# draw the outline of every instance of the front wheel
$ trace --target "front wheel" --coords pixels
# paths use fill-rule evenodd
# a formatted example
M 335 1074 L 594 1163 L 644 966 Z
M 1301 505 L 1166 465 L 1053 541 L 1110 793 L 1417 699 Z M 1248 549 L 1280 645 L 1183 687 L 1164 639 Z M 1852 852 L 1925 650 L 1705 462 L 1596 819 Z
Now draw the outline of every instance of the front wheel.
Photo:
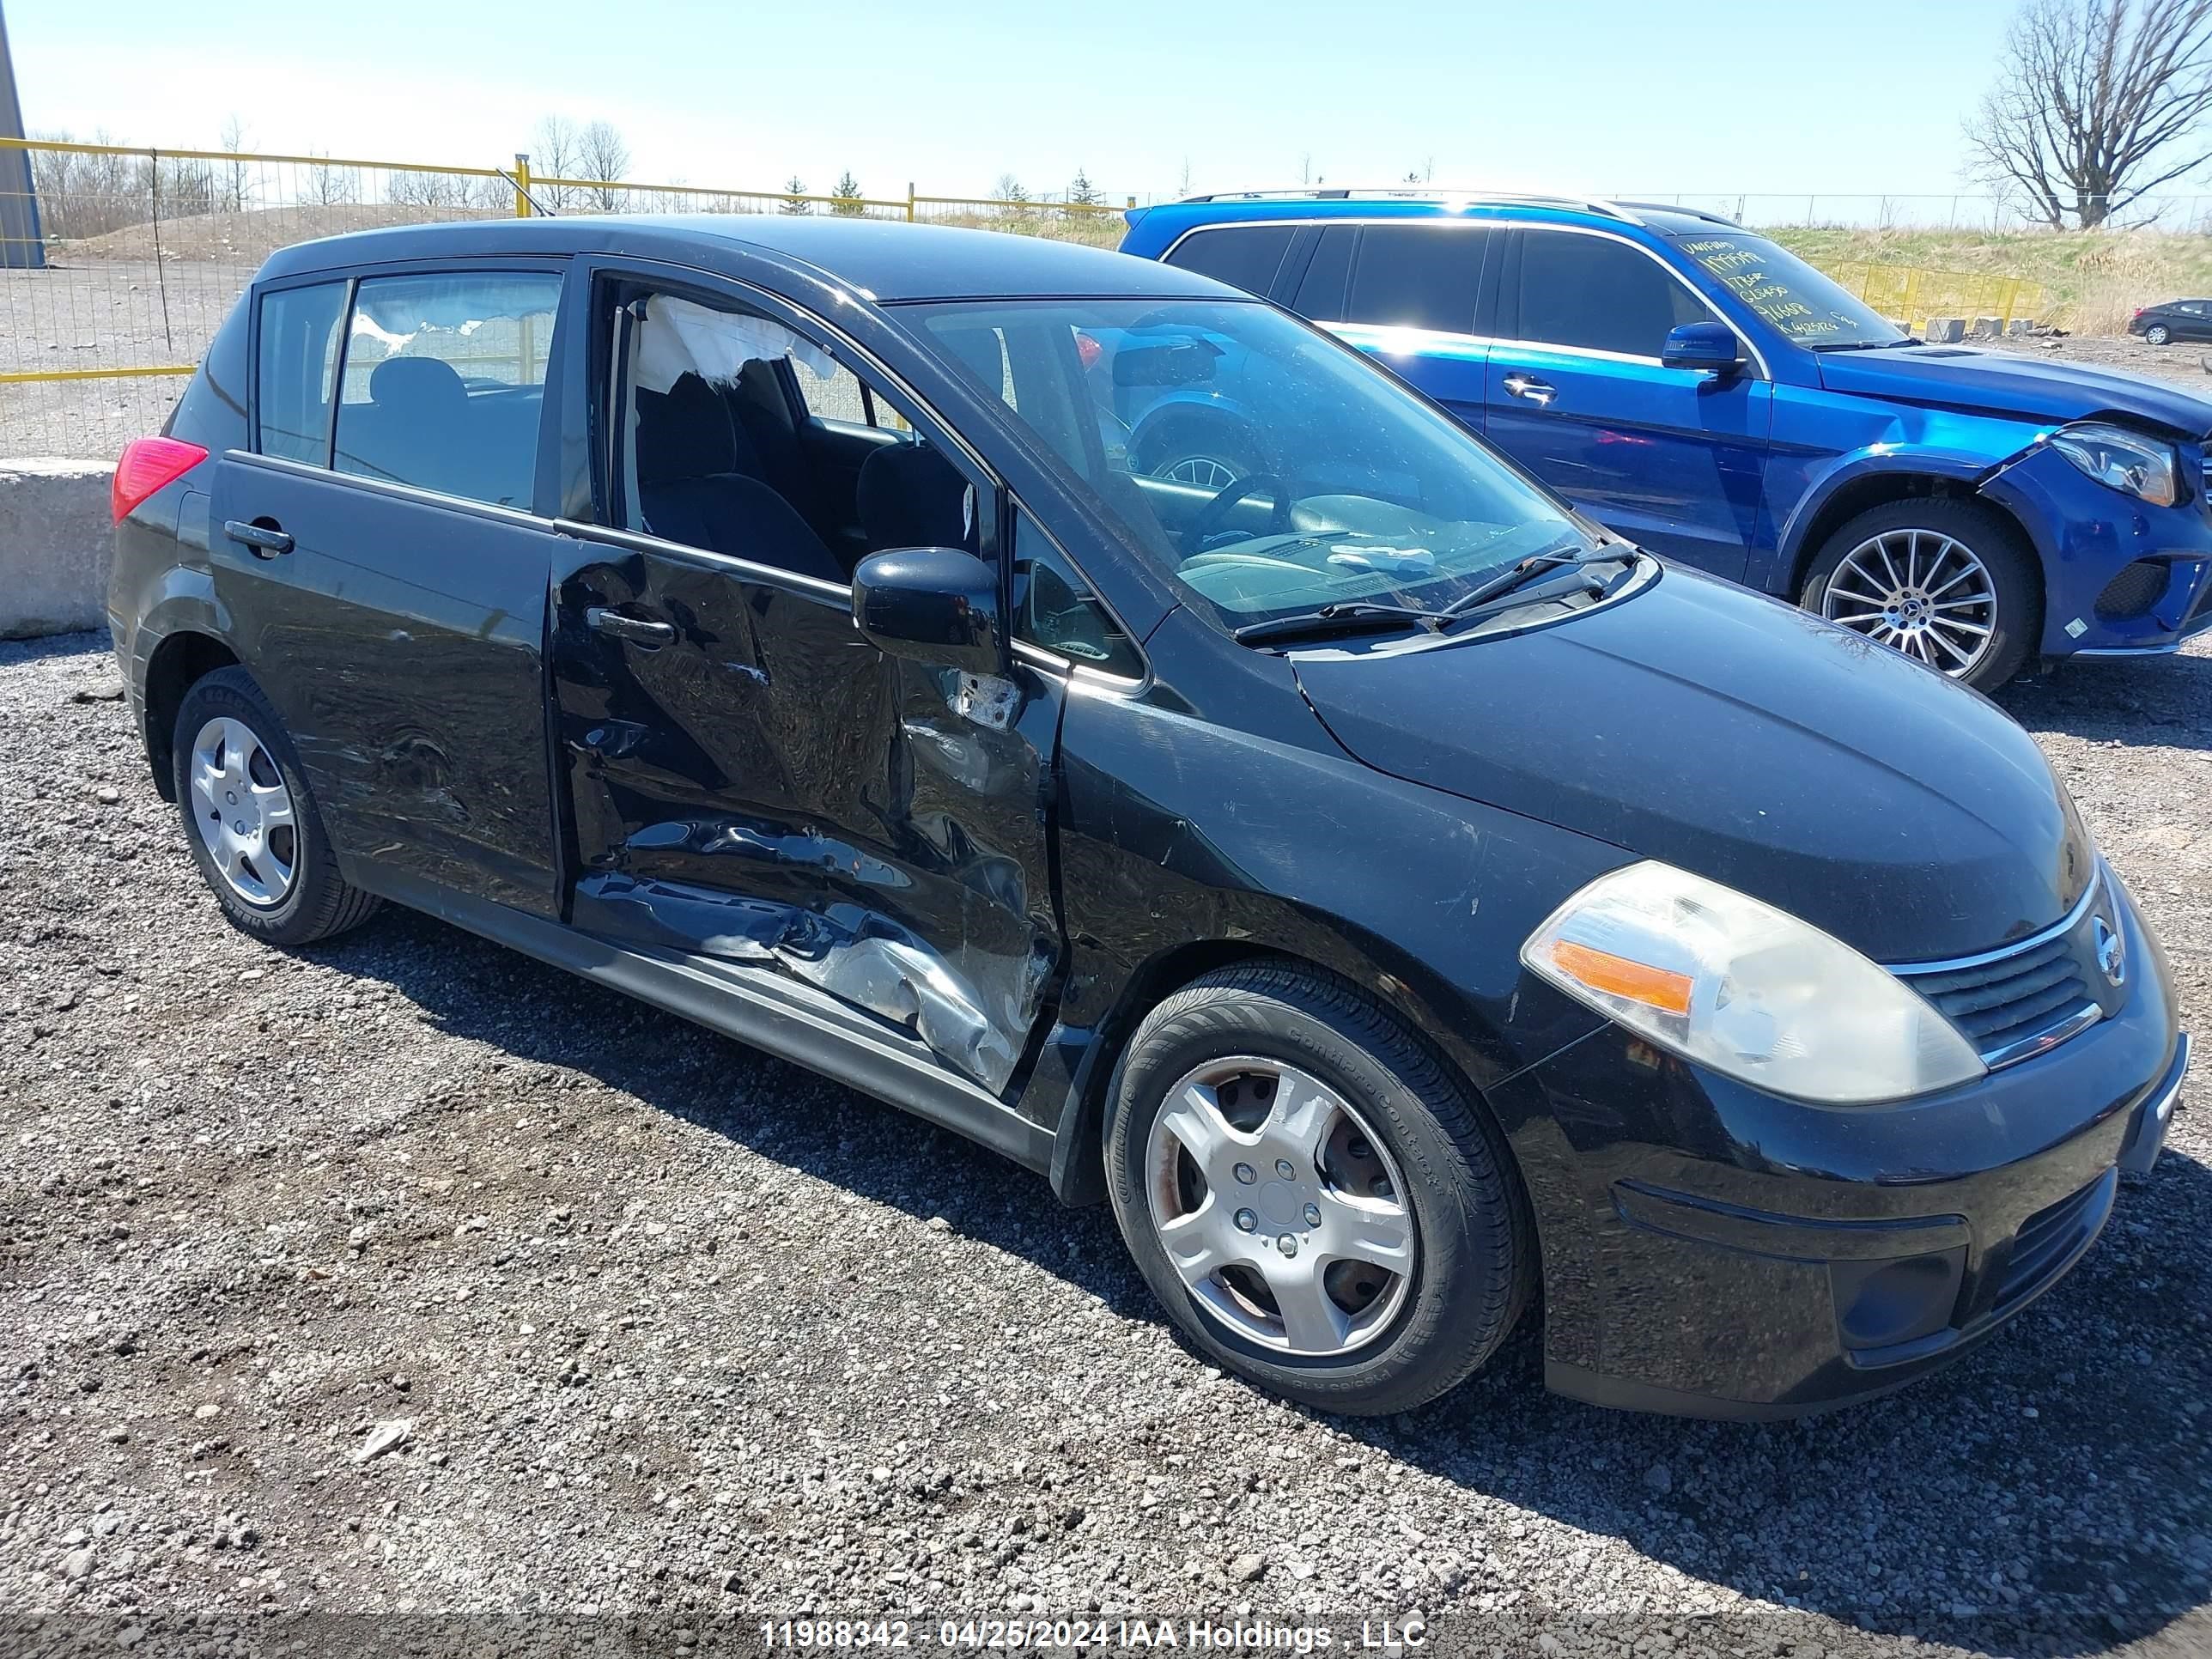
M 1121 1232 L 1146 1279 L 1188 1339 L 1211 1358 L 1276 1393 L 1322 1410 L 1374 1415 L 1413 1408 L 1447 1391 L 1482 1365 L 1512 1329 L 1534 1285 L 1535 1247 L 1509 1152 L 1491 1121 L 1431 1054 L 1377 1006 L 1341 982 L 1284 966 L 1250 963 L 1208 975 L 1159 1004 L 1133 1035 L 1117 1075 L 1106 1151 L 1109 1188 Z
M 1978 690 L 1989 690 L 2013 678 L 2027 663 L 2041 631 L 2041 586 L 2035 562 L 2015 529 L 1995 511 L 1979 503 L 1931 497 L 1890 503 L 1858 514 L 1830 536 L 1808 571 L 1799 600 L 1803 607 Z

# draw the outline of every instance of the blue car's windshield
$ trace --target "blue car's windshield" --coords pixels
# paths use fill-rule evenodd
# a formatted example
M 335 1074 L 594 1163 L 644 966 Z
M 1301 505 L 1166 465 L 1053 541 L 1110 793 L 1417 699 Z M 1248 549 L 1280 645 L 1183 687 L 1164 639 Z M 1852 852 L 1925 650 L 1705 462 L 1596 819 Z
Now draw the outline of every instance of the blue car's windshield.
M 1717 281 L 1766 325 L 1793 343 L 1814 349 L 1880 346 L 1905 343 L 1908 337 L 1823 273 L 1765 238 L 1739 231 L 1700 231 L 1679 235 L 1676 244 L 1707 274 Z
M 1597 539 L 1587 526 L 1504 465 L 1472 435 L 1352 349 L 1266 305 L 1226 300 L 998 300 L 902 307 L 951 362 L 1000 398 L 1125 530 L 1127 540 L 1231 628 L 1338 604 L 1396 604 L 1437 612 L 1513 561 L 1540 552 L 1594 550 Z

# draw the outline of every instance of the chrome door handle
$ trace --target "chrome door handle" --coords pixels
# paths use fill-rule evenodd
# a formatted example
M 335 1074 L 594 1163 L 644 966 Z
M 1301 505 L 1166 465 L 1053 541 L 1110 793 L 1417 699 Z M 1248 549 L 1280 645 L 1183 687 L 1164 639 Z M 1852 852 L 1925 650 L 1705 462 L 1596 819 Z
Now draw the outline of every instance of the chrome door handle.
M 237 520 L 227 520 L 224 525 L 224 533 L 231 539 L 248 546 L 258 557 L 270 558 L 290 552 L 295 545 L 294 539 L 289 533 L 257 524 Z
M 675 641 L 678 633 L 673 625 L 665 622 L 648 621 L 627 617 L 604 607 L 589 607 L 586 612 L 586 622 L 594 629 L 648 649 L 656 649 Z
M 1556 396 L 1556 387 L 1526 374 L 1514 374 L 1505 377 L 1502 383 L 1510 395 L 1533 402 L 1540 406 L 1548 405 Z

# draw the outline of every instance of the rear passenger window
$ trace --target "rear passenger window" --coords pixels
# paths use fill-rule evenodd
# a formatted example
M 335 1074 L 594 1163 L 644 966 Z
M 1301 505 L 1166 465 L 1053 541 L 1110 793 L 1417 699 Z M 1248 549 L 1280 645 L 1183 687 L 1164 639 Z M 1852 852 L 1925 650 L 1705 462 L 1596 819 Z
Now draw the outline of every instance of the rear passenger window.
M 1186 236 L 1167 256 L 1167 262 L 1263 296 L 1268 293 L 1295 233 L 1295 227 L 1284 225 L 1235 227 L 1200 230 Z
M 1359 323 L 1465 333 L 1471 330 L 1487 231 L 1425 222 L 1365 227 L 1358 243 L 1344 319 Z
M 1664 265 L 1635 246 L 1599 236 L 1557 232 L 1525 232 L 1519 283 L 1519 337 L 1522 340 L 1657 358 L 1668 331 L 1683 323 L 1714 320 L 1712 314 Z
M 554 274 L 489 274 L 374 278 L 360 282 L 348 335 L 336 429 L 336 470 L 498 505 L 527 508 L 532 504 L 543 395 L 562 281 Z
M 1345 303 L 1352 251 L 1358 235 L 1358 228 L 1340 224 L 1323 230 L 1294 298 L 1291 309 L 1316 321 L 1339 321 L 1346 319 Z
M 268 292 L 261 298 L 257 382 L 259 453 L 317 465 L 328 465 L 330 417 L 347 284 L 340 282 Z

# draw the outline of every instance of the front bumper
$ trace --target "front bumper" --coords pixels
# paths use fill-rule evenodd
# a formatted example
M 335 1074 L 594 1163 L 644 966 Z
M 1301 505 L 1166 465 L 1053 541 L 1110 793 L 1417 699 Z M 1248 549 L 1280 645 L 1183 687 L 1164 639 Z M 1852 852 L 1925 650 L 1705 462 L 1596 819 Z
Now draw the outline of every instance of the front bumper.
M 1984 483 L 1980 492 L 2011 512 L 2025 527 L 2038 552 L 2045 587 L 2039 653 L 2044 656 L 2158 654 L 2176 650 L 2187 639 L 2212 627 L 2212 489 L 2208 491 L 2203 451 L 2188 445 L 2179 451 L 2186 489 L 2183 500 L 2168 507 L 2145 502 L 2091 480 L 2047 445 L 2038 444 Z M 2163 584 L 2113 586 L 2116 578 L 2140 562 L 2163 574 Z
M 1785 1418 L 1884 1394 L 1961 1355 L 1995 1332 L 2058 1280 L 2090 1248 L 2115 1203 L 2123 1165 L 2148 1168 L 2178 1097 L 2188 1060 L 2187 1038 L 2177 1030 L 2163 962 L 2129 914 L 2130 957 L 2147 967 L 2120 1012 L 2048 1053 L 1948 1093 L 1887 1108 L 1821 1108 L 1780 1099 L 1652 1050 L 1609 1025 L 1512 1079 L 1498 1092 L 1538 1215 L 1545 1260 L 1547 1382 L 1558 1391 L 1598 1404 L 1705 1417 Z

